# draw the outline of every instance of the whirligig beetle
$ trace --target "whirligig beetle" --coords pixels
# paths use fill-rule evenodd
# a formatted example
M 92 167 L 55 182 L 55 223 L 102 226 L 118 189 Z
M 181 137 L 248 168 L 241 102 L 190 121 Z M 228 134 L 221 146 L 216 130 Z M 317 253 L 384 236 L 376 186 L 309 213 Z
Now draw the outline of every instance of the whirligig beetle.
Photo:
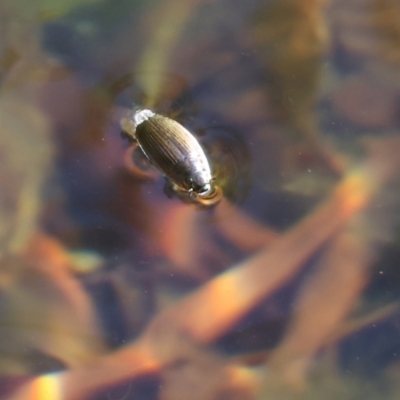
M 216 204 L 222 198 L 222 190 L 213 184 L 213 180 L 209 163 L 204 151 L 192 133 L 175 120 L 155 113 L 148 109 L 137 109 L 121 120 L 121 127 L 124 134 L 131 140 L 136 141 L 143 153 L 148 159 L 164 176 L 172 185 L 173 190 L 182 195 L 188 195 L 193 200 L 201 205 L 210 206 Z

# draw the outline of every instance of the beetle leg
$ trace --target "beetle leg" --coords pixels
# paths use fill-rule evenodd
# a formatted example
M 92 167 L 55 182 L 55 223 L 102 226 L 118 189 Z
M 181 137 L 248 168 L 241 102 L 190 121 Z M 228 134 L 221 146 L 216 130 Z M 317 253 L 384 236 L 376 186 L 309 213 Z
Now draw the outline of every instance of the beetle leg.
M 127 117 L 128 118 L 122 118 L 120 122 L 121 130 L 121 136 L 126 139 L 127 139 L 131 142 L 137 142 L 136 135 L 135 136 L 136 127 L 132 119 Z

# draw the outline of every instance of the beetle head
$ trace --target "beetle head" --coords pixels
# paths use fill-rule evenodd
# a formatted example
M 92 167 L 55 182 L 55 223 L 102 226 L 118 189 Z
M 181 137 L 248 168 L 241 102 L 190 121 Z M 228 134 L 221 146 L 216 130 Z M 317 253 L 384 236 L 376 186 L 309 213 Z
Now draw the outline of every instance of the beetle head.
M 188 192 L 192 192 L 199 195 L 206 195 L 207 193 L 211 191 L 211 187 L 210 180 L 206 179 L 200 174 L 197 174 L 192 176 L 185 179 L 184 182 L 186 187 L 185 188 Z

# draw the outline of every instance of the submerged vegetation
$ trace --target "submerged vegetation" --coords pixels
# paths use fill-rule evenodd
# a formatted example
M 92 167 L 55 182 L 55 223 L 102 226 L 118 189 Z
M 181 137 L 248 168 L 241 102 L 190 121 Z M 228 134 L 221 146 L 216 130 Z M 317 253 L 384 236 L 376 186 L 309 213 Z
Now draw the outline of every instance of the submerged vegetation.
M 1 159 L 0 228 L 0 398 L 13 400 L 80 399 L 244 400 L 336 398 L 394 399 L 399 397 L 399 253 L 400 159 L 399 108 L 400 88 L 399 27 L 400 3 L 395 0 L 221 0 L 85 1 L 30 2 L 5 0 L 0 7 L 0 155 Z M 120 120 L 134 104 L 178 120 L 198 137 L 210 159 L 217 180 L 226 195 L 213 209 L 202 209 L 169 194 L 160 178 L 120 136 Z

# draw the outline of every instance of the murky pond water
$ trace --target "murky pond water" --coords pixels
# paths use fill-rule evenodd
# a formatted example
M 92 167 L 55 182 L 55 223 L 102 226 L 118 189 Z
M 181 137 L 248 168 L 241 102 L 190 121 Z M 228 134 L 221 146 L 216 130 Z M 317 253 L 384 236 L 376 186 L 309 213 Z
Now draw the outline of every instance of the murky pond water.
M 0 399 L 160 399 L 167 400 L 364 398 L 396 399 L 399 395 L 399 265 L 400 79 L 400 2 L 393 0 L 236 0 L 202 1 L 154 0 L 18 2 L 7 0 L 0 5 L 0 245 Z M 211 186 L 220 188 L 224 198 L 212 207 L 196 201 L 191 185 L 179 188 L 169 180 L 176 165 L 158 171 L 141 150 L 121 133 L 121 120 L 138 107 L 175 120 L 191 132 L 204 149 L 212 174 Z

